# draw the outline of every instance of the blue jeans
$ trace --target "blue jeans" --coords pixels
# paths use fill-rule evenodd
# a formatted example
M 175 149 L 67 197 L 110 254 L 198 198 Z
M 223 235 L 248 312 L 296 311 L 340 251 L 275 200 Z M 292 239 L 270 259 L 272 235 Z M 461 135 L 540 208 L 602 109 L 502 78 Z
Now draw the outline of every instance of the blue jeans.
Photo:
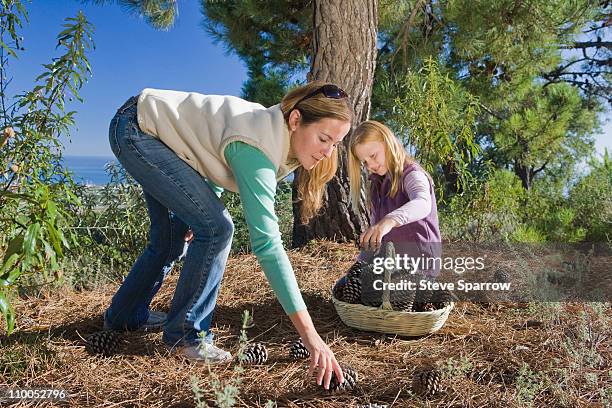
M 149 306 L 169 269 L 167 266 L 176 260 L 183 250 L 185 234 L 190 226 L 195 236 L 187 251 L 163 331 L 162 341 L 169 346 L 195 345 L 199 343 L 198 332 L 205 331 L 208 341 L 213 341 L 210 327 L 221 281 L 231 246 L 234 227 L 229 213 L 203 177 L 159 140 L 141 131 L 137 122 L 137 97 L 128 100 L 117 112 L 110 125 L 109 136 L 112 151 L 126 171 L 142 186 L 151 222 L 148 245 L 133 266 L 113 298 L 110 306 L 105 313 L 105 319 L 112 329 L 135 330 L 147 321 L 149 314 Z

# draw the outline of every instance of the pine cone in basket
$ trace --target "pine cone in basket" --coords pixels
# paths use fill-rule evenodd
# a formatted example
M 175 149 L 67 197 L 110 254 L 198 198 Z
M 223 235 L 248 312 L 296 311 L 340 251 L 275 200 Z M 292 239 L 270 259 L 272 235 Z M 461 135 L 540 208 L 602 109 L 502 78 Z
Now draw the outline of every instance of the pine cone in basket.
M 395 300 L 397 301 L 392 301 L 390 302 L 391 306 L 394 311 L 402 311 L 409 312 L 413 310 L 413 302 L 409 300 L 405 301 L 399 300 Z
M 415 300 L 413 306 L 413 312 L 419 312 L 430 311 L 434 309 L 434 307 L 431 302 L 433 294 L 432 290 L 426 289 L 418 289 L 415 296 Z
M 332 290 L 333 290 L 333 296 L 337 299 L 342 301 L 343 297 L 344 297 L 343 292 L 346 285 L 346 279 L 343 277 L 335 284 Z
M 361 276 L 362 271 L 368 267 L 368 263 L 361 261 L 358 260 L 351 266 L 346 274 L 348 278 L 360 278 Z
M 362 290 L 361 280 L 358 278 L 348 278 L 345 286 L 342 291 L 342 296 L 341 300 L 348 303 L 355 304 L 360 303 Z
M 400 311 L 412 311 L 416 295 L 416 290 L 410 289 L 407 286 L 403 288 L 399 285 L 405 285 L 409 282 L 416 286 L 412 287 L 418 287 L 418 276 L 410 273 L 410 272 L 402 270 L 397 270 L 392 273 L 390 279 L 390 283 L 397 285 L 395 289 L 389 291 L 389 300 L 393 310 Z
M 383 291 L 375 289 L 375 281 L 384 279 L 384 274 L 375 274 L 373 270 L 373 266 L 368 268 L 363 268 L 361 272 L 361 294 L 360 303 L 367 306 L 375 307 L 379 307 L 382 303 L 382 297 Z
M 438 291 L 434 291 L 432 295 L 431 302 L 436 309 L 443 309 L 451 303 L 455 301 L 455 297 L 450 291 L 446 290 L 440 290 Z

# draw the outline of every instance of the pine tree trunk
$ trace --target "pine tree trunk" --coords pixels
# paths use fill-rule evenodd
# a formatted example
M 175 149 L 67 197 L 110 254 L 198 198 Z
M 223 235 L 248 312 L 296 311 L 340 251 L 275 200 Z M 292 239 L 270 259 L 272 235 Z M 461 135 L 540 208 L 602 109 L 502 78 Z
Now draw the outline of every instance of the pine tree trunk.
M 519 177 L 525 190 L 529 190 L 531 186 L 532 182 L 533 174 L 533 168 L 519 163 L 515 161 L 514 170 L 515 174 Z
M 347 0 L 343 1 L 325 0 L 315 0 L 313 4 L 313 44 L 312 63 L 309 80 L 322 80 L 336 84 L 344 89 L 350 97 L 356 115 L 355 124 L 367 119 L 370 112 L 370 102 L 376 58 L 377 10 L 377 0 Z M 349 204 L 349 186 L 347 168 L 347 148 L 349 141 L 347 136 L 339 148 L 339 168 L 337 174 L 327 185 L 325 205 L 321 210 L 320 215 L 312 219 L 307 227 L 299 223 L 299 203 L 295 204 L 293 210 L 295 219 L 292 242 L 294 247 L 302 246 L 314 238 L 324 238 L 342 242 L 351 242 L 367 226 L 368 220 L 365 210 L 360 216 L 353 212 Z M 293 191 L 295 199 L 296 187 L 294 182 Z

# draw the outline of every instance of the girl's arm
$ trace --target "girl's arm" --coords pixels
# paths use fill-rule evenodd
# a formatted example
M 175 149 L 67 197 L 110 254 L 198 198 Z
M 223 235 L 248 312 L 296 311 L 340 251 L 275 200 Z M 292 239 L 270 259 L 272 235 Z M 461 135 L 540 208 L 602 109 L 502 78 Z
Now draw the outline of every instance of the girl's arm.
M 409 173 L 403 180 L 403 187 L 410 200 L 410 201 L 386 215 L 385 218 L 389 218 L 397 222 L 398 225 L 405 225 L 422 219 L 426 217 L 430 214 L 432 204 L 430 192 L 430 183 L 428 178 L 424 172 L 416 170 Z

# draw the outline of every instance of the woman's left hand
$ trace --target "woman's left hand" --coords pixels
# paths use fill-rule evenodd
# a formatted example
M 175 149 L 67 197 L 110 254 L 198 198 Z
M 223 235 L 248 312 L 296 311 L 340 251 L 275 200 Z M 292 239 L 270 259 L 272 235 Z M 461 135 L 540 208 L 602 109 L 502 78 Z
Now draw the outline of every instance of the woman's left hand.
M 367 250 L 373 250 L 377 249 L 381 245 L 383 237 L 393 228 L 400 224 L 392 218 L 385 217 L 376 224 L 367 229 L 360 237 L 360 245 L 362 249 Z

